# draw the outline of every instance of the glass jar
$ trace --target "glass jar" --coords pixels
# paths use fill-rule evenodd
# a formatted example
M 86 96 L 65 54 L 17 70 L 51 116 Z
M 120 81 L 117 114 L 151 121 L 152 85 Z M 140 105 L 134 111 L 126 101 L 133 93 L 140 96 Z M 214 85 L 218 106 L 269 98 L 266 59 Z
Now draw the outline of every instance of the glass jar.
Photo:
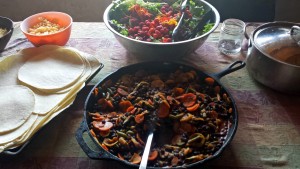
M 219 39 L 218 48 L 221 52 L 227 55 L 237 54 L 241 50 L 243 38 L 244 38 L 245 27 L 245 23 L 243 21 L 236 19 L 228 19 L 224 21 L 221 26 L 220 35 Z

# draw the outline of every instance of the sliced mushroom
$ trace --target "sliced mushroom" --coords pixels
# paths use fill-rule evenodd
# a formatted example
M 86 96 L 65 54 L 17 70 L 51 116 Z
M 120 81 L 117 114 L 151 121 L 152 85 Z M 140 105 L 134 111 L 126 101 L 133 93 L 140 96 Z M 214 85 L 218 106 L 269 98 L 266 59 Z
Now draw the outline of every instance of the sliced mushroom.
M 118 143 L 118 137 L 113 137 L 112 139 L 106 138 L 103 140 L 103 144 L 104 144 L 108 147 L 112 147 Z
M 205 144 L 206 140 L 206 139 L 203 134 L 199 133 L 195 133 L 193 134 L 189 137 L 189 141 L 188 139 L 187 144 L 188 146 L 197 147 L 201 147 Z

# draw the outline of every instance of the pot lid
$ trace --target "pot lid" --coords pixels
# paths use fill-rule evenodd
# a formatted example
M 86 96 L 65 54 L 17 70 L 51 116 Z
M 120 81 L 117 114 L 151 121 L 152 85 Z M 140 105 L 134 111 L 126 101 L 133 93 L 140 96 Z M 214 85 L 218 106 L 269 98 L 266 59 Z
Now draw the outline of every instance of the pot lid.
M 255 33 L 254 38 L 255 43 L 259 46 L 263 46 L 274 43 L 274 44 L 291 45 L 296 45 L 300 40 L 300 27 L 296 25 L 290 24 L 289 25 L 283 24 L 278 24 L 274 23 L 276 24 L 264 25 Z
M 274 58 L 287 63 L 295 65 L 300 65 L 300 29 L 299 25 L 287 22 L 272 22 L 274 23 L 269 23 L 261 26 L 256 29 L 253 34 L 253 38 L 255 46 L 262 52 L 267 55 Z

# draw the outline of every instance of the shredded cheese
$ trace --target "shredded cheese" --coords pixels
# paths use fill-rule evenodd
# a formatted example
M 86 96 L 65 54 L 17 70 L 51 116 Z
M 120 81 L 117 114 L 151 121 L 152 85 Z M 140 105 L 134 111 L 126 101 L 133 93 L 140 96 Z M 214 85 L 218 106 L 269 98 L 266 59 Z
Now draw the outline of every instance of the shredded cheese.
M 46 35 L 55 33 L 60 31 L 64 29 L 64 27 L 62 27 L 58 24 L 51 22 L 45 18 L 41 17 L 39 18 L 38 19 L 42 22 L 40 22 L 32 27 L 30 29 L 29 27 L 28 33 L 38 35 Z

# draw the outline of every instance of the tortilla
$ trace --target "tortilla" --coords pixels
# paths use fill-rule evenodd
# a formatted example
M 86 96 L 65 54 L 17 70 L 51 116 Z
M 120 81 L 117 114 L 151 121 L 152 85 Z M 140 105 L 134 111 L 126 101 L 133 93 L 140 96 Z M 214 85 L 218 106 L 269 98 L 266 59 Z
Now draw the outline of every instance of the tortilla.
M 62 48 L 57 49 L 37 55 L 27 60 L 23 66 L 19 69 L 18 74 L 18 79 L 22 82 L 35 88 L 42 90 L 61 90 L 74 83 L 79 79 L 84 71 L 85 67 L 84 63 L 81 57 L 74 52 L 70 50 Z
M 25 122 L 33 112 L 35 104 L 35 100 L 34 93 L 27 87 L 19 85 L 11 85 L 9 86 L 0 86 L 0 121 L 1 119 L 0 128 L 0 134 L 3 133 L 8 132 L 17 128 L 24 124 Z
M 16 143 L 20 144 L 25 142 L 31 138 L 38 130 L 47 124 L 55 117 L 58 115 L 67 108 L 73 103 L 76 97 L 76 95 L 66 100 L 66 102 L 54 111 L 43 116 L 44 115 L 38 115 L 37 119 L 33 126 L 19 139 L 18 139 Z
M 12 131 L 7 133 L 1 134 L 0 135 L 0 145 L 2 145 L 10 142 L 15 140 L 23 135 L 35 122 L 38 116 L 37 114 L 31 114 L 30 116 L 25 123 L 15 130 Z
M 33 88 L 32 89 L 35 94 L 36 98 L 36 103 L 34 111 L 34 113 L 37 113 L 43 115 L 49 113 L 50 110 L 56 106 L 66 99 L 68 95 L 74 91 L 74 88 L 79 84 L 77 83 L 81 83 L 82 79 L 86 80 L 91 74 L 92 72 L 89 62 L 86 57 L 77 53 L 75 54 L 77 54 L 83 59 L 85 67 L 86 67 L 84 73 L 77 82 L 72 85 L 69 87 L 63 90 L 60 90 L 55 92 L 49 93 L 49 91 L 46 92 L 44 91 L 37 90 Z M 82 87 L 74 92 L 78 93 L 77 92 L 84 86 L 79 85 Z
M 43 93 L 50 93 L 55 95 L 56 94 L 63 94 L 70 91 L 78 82 L 79 81 L 82 79 L 83 79 L 87 80 L 88 76 L 89 78 L 92 72 L 92 69 L 91 64 L 90 64 L 88 59 L 84 55 L 80 55 L 79 52 L 78 52 L 73 49 L 69 49 L 71 50 L 82 59 L 84 66 L 84 70 L 82 74 L 77 80 L 76 82 L 71 84 L 67 86 L 64 87 L 66 88 L 59 90 L 42 90 Z M 34 91 L 36 94 L 35 90 Z

